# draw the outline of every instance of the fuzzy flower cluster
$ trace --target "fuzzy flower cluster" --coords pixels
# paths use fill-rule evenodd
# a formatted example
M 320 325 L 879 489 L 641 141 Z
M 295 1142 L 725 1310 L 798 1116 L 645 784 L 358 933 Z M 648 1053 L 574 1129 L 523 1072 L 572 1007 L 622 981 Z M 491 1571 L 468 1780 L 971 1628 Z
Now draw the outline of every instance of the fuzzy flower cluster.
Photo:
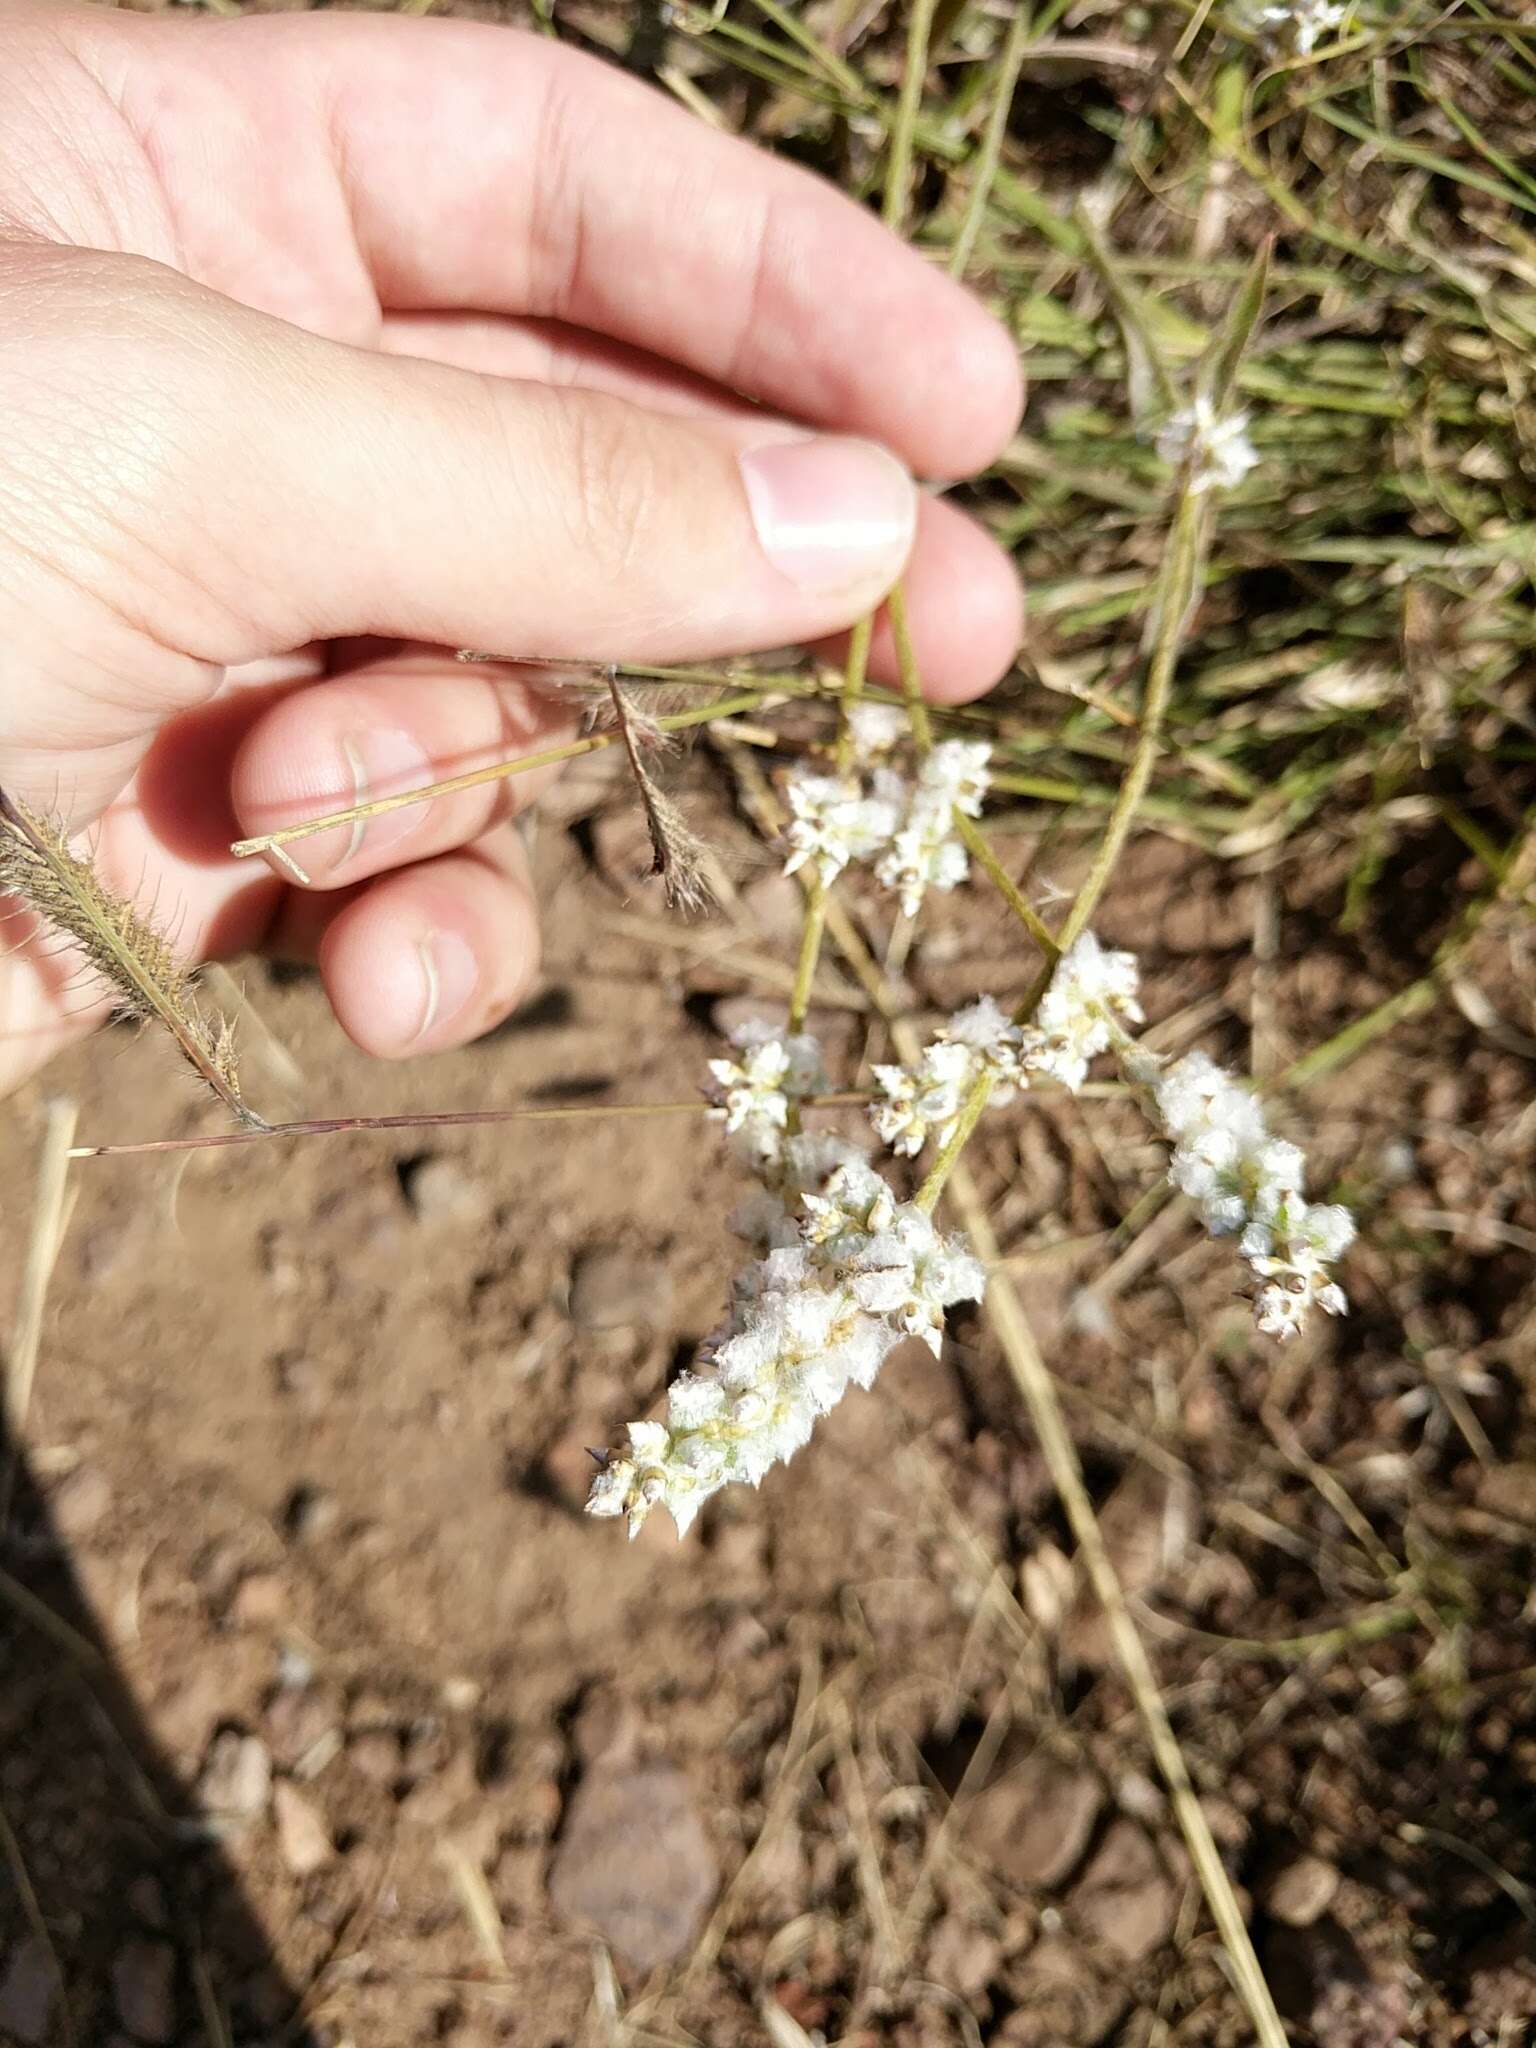
M 800 771 L 790 778 L 786 792 L 791 814 L 786 874 L 808 867 L 827 886 L 852 862 L 874 862 L 879 880 L 899 892 L 904 912 L 914 916 L 928 888 L 949 891 L 967 876 L 969 859 L 955 832 L 956 815 L 978 816 L 986 793 L 990 750 L 986 742 L 946 741 L 934 747 L 923 760 L 914 781 L 909 783 L 889 760 L 906 733 L 905 715 L 893 706 L 861 702 L 848 712 L 852 754 L 847 776 Z
M 1157 1114 L 1174 1148 L 1169 1170 L 1172 1181 L 1197 1204 L 1212 1235 L 1239 1234 L 1239 1249 L 1261 1282 L 1257 1303 L 1258 1329 L 1283 1340 L 1297 1333 L 1314 1307 L 1334 1316 L 1347 1312 L 1347 1300 L 1330 1267 L 1355 1238 L 1355 1222 L 1345 1206 L 1308 1203 L 1302 1192 L 1305 1162 L 1301 1149 L 1270 1134 L 1260 1101 L 1203 1053 L 1197 1051 L 1163 1070 L 1142 1054 L 1131 1069 L 1147 1078 Z
M 900 1066 L 876 1066 L 874 1076 L 882 1097 L 871 1112 L 878 1135 L 898 1152 L 915 1157 L 933 1130 L 943 1143 L 973 1085 L 984 1073 L 991 1081 L 990 1103 L 1005 1104 L 1016 1088 L 1039 1076 L 1075 1090 L 1082 1085 L 1092 1059 L 1123 1036 L 1125 1024 L 1141 1022 L 1136 959 L 1128 952 L 1105 949 L 1092 932 L 1086 932 L 1061 956 L 1047 991 L 1028 1026 L 1015 1026 L 989 996 L 957 1014 L 927 1047 L 915 1072 Z
M 1248 436 L 1249 415 L 1244 411 L 1218 415 L 1210 399 L 1202 393 L 1189 405 L 1175 412 L 1160 429 L 1155 442 L 1157 454 L 1174 469 L 1190 464 L 1190 490 L 1200 494 L 1214 487 L 1225 489 L 1235 488 L 1260 460 Z
M 728 1483 L 758 1484 L 774 1465 L 791 1457 L 850 1386 L 869 1388 L 889 1352 L 915 1335 L 938 1354 L 946 1309 L 982 1293 L 985 1273 L 960 1238 L 941 1236 L 927 1213 L 898 1199 L 852 1144 L 786 1130 L 790 1077 L 821 1073 L 813 1041 L 756 1036 L 739 1062 L 712 1062 L 728 1129 L 753 1137 L 747 1155 L 763 1183 L 732 1219 L 733 1228 L 762 1254 L 736 1279 L 729 1321 L 706 1347 L 699 1369 L 681 1373 L 668 1390 L 666 1419 L 630 1423 L 626 1450 L 608 1455 L 594 1478 L 587 1506 L 594 1516 L 626 1516 L 632 1538 L 655 1506 L 665 1506 L 682 1534 L 710 1496 Z
M 816 1040 L 808 1034 L 778 1036 L 765 1024 L 753 1021 L 737 1027 L 730 1035 L 738 1057 L 708 1062 L 719 1112 L 740 1153 L 753 1165 L 777 1160 L 793 1104 L 824 1090 L 828 1085 Z
M 932 1129 L 943 1143 L 947 1139 L 973 1083 L 983 1071 L 993 1078 L 992 1102 L 1004 1104 L 1024 1078 L 1021 1063 L 1023 1035 L 989 995 L 956 1014 L 925 1049 L 916 1071 L 897 1065 L 877 1065 L 872 1072 L 882 1098 L 872 1106 L 871 1115 L 878 1136 L 900 1154 L 910 1157 L 921 1151 Z
M 966 878 L 969 857 L 955 833 L 955 815 L 978 817 L 989 782 L 989 747 L 986 742 L 948 741 L 935 746 L 923 760 L 904 817 L 876 869 L 879 880 L 898 892 L 904 914 L 915 916 L 929 887 L 948 892 Z
M 1340 0 L 1244 0 L 1235 13 L 1236 25 L 1246 31 L 1260 35 L 1269 41 L 1286 43 L 1299 56 L 1309 56 L 1320 40 L 1344 23 L 1351 9 Z

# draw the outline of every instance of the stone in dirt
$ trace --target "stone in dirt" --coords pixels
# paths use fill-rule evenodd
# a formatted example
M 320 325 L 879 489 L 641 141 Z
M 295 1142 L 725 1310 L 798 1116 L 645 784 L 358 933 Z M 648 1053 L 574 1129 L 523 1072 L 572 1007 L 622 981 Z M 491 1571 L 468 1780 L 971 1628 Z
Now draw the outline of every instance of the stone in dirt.
M 197 1783 L 198 1802 L 204 1812 L 224 1819 L 247 1822 L 265 1812 L 271 1793 L 271 1757 L 264 1743 L 257 1737 L 227 1729 L 214 1736 Z
M 1103 2039 L 1130 2002 L 1122 1990 L 1107 1981 L 1076 1945 L 1057 1933 L 1038 1942 L 1025 1959 L 1016 1979 L 1017 2004 L 994 2037 L 1000 2048 L 1064 2048 L 1064 2044 L 1097 2043 Z
M 41 1940 L 28 1935 L 10 1951 L 0 1972 L 0 2035 L 20 2044 L 20 2048 L 37 2048 L 47 2037 L 51 2013 L 58 1994 L 58 1982 L 52 1962 Z
M 307 1877 L 327 1864 L 333 1852 L 332 1841 L 319 1810 L 297 1787 L 285 1780 L 278 1780 L 273 1787 L 273 1806 L 279 1851 L 287 1868 L 296 1877 Z
M 1465 2019 L 1484 2028 L 1491 2042 L 1500 2039 L 1500 2030 L 1516 2022 L 1536 2019 L 1536 1931 L 1522 1919 L 1479 1943 L 1466 1957 Z
M 675 1960 L 690 1949 L 718 1883 L 718 1866 L 685 1775 L 667 1764 L 595 1769 L 580 1782 L 568 1805 L 565 1825 L 551 1868 L 549 1886 L 552 1903 L 563 1918 L 593 1927 L 623 1961 L 642 1973 Z
M 339 1517 L 339 1507 L 334 1495 L 322 1487 L 310 1482 L 303 1482 L 292 1490 L 284 1510 L 283 1520 L 289 1535 L 299 1541 L 309 1541 L 322 1537 L 333 1529 Z
M 1333 1920 L 1325 1918 L 1304 1929 L 1278 1928 L 1266 1946 L 1263 1961 L 1281 2015 L 1306 2025 L 1317 2048 L 1392 2048 L 1407 2026 L 1413 2005 L 1407 1986 L 1374 1971 L 1348 1933 Z
M 667 1267 L 659 1257 L 637 1255 L 612 1247 L 592 1247 L 579 1254 L 573 1267 L 569 1300 L 570 1318 L 580 1329 L 597 1331 L 640 1327 L 663 1328 L 670 1322 L 672 1307 L 672 1281 Z
M 1292 1928 L 1305 1928 L 1318 1920 L 1331 1907 L 1341 1880 L 1337 1868 L 1318 1856 L 1307 1854 L 1295 1858 L 1277 1871 L 1266 1886 L 1262 1902 L 1273 1917 Z
M 925 1976 L 967 2002 L 977 2002 L 995 1977 L 1001 1964 L 1001 1944 L 995 1935 L 968 1922 L 955 1913 L 940 1922 L 929 1941 L 924 1961 Z
M 55 1530 L 68 1542 L 79 1541 L 94 1531 L 108 1513 L 113 1497 L 111 1484 L 99 1469 L 90 1465 L 80 1465 L 58 1483 L 49 1498 L 49 1509 Z
M 963 1838 L 976 1860 L 1020 1888 L 1048 1888 L 1060 1883 L 1080 1862 L 1103 1804 L 1103 1789 L 1093 1773 L 1037 1752 L 1018 1768 L 985 1789 L 969 1805 L 962 1824 Z
M 1141 1463 L 1132 1466 L 1113 1489 L 1100 1512 L 1101 1530 L 1119 1579 L 1127 1596 L 1146 1595 L 1172 1582 L 1188 1558 L 1196 1530 L 1196 1498 L 1190 1482 Z M 1062 1629 L 1062 1653 L 1077 1662 L 1097 1669 L 1111 1663 L 1112 1657 L 1107 1621 L 1085 1580 Z
M 1075 1924 L 1131 1964 L 1139 1963 L 1171 1935 L 1177 1912 L 1178 1890 L 1149 1835 L 1133 1821 L 1124 1818 L 1114 1821 L 1071 1895 L 1069 1900 Z
M 165 1942 L 138 1941 L 127 1944 L 114 1959 L 111 1972 L 114 2004 L 121 2024 L 138 2041 L 150 2044 L 168 2044 L 173 2038 L 176 2026 L 174 1988 L 175 1958 L 173 1949 Z
M 228 1608 L 228 1620 L 237 1627 L 269 1627 L 281 1620 L 287 1611 L 287 1590 L 279 1574 L 267 1571 L 248 1572 L 237 1583 Z
M 491 1214 L 492 1205 L 487 1189 L 451 1157 L 429 1154 L 402 1163 L 399 1169 L 400 1185 L 407 1204 L 418 1223 L 429 1226 L 454 1226 L 468 1230 L 486 1224 Z

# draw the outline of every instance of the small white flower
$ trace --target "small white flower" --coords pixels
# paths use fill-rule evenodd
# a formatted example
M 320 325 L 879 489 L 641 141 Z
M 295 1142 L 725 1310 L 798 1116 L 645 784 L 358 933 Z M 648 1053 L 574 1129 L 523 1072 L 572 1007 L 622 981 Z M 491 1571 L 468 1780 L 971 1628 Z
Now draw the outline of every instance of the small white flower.
M 966 1047 L 982 1062 L 1001 1072 L 1017 1069 L 1022 1033 L 989 994 L 954 1014 L 938 1035 L 946 1042 Z
M 1342 1205 L 1308 1204 L 1302 1192 L 1305 1163 L 1301 1149 L 1269 1134 L 1261 1102 L 1204 1054 L 1196 1052 L 1141 1079 L 1174 1146 L 1168 1173 L 1175 1184 L 1199 1206 L 1206 1228 L 1216 1236 L 1240 1233 L 1238 1248 L 1262 1283 L 1255 1306 L 1259 1330 L 1283 1340 L 1297 1333 L 1314 1308 L 1335 1316 L 1347 1312 L 1347 1300 L 1329 1268 L 1355 1238 L 1354 1218 Z
M 1190 490 L 1201 493 L 1213 487 L 1234 488 L 1260 460 L 1247 434 L 1249 414 L 1235 411 L 1218 417 L 1208 396 L 1200 393 L 1190 405 L 1174 413 L 1161 428 L 1155 441 L 1158 455 L 1174 469 L 1190 463 Z
M 1235 24 L 1248 32 L 1261 34 L 1273 41 L 1286 40 L 1298 55 L 1309 55 L 1323 37 L 1346 21 L 1350 8 L 1340 0 L 1246 0 L 1235 9 Z
M 854 760 L 862 767 L 869 767 L 886 758 L 908 735 L 910 728 L 908 716 L 900 706 L 865 699 L 853 703 L 846 713 Z
M 868 1237 L 890 1228 L 897 1206 L 893 1189 L 864 1161 L 840 1169 L 830 1179 L 824 1195 L 805 1194 L 802 1199 L 805 1216 L 801 1234 L 813 1257 L 828 1265 L 842 1265 Z
M 793 817 L 786 833 L 791 849 L 784 872 L 791 875 L 803 866 L 812 865 L 823 883 L 829 885 L 851 861 L 870 858 L 889 842 L 898 825 L 897 805 L 886 797 L 864 795 L 858 787 L 835 777 L 796 772 L 787 783 L 786 792 Z
M 918 777 L 919 789 L 944 799 L 954 808 L 971 817 L 979 816 L 990 781 L 990 743 L 952 740 L 934 746 L 921 764 Z
M 1134 954 L 1105 949 L 1092 932 L 1084 932 L 1058 960 L 1049 986 L 1022 1038 L 1022 1064 L 1026 1072 L 1051 1078 L 1074 1092 L 1083 1085 L 1091 1060 L 1111 1044 L 1127 1022 L 1140 1023 L 1144 1017 L 1138 1001 L 1138 971 Z
M 960 1239 L 940 1239 L 929 1217 L 913 1205 L 904 1205 L 897 1213 L 891 1229 L 874 1238 L 850 1264 L 850 1286 L 865 1305 L 891 1317 L 905 1334 L 920 1336 L 937 1357 L 940 1347 L 945 1309 L 963 1299 L 979 1299 L 985 1287 L 985 1271 Z
M 953 836 L 954 802 L 929 789 L 919 791 L 876 869 L 879 881 L 898 892 L 904 914 L 915 917 L 929 888 L 948 893 L 965 880 L 970 865 L 963 845 Z
M 871 1107 L 871 1117 L 879 1137 L 903 1156 L 916 1156 L 934 1126 L 944 1134 L 957 1116 L 976 1067 L 975 1057 L 967 1046 L 938 1040 L 926 1047 L 920 1069 L 915 1074 L 900 1066 L 878 1065 L 873 1069 L 875 1082 L 885 1099 Z
M 777 1158 L 788 1119 L 790 1103 L 820 1092 L 828 1085 L 817 1043 L 811 1035 L 776 1036 L 766 1024 L 750 1023 L 731 1033 L 739 1058 L 710 1060 L 709 1069 L 719 1097 L 716 1113 L 723 1117 L 727 1133 L 740 1138 L 743 1151 L 755 1163 L 765 1164 Z

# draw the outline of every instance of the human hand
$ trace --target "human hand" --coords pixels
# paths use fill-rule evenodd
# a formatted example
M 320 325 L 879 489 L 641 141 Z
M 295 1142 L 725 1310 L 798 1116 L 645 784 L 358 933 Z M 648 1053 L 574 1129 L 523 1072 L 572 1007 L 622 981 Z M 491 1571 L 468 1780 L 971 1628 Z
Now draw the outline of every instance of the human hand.
M 454 663 L 457 645 L 596 659 L 680 661 L 823 639 L 868 611 L 905 568 L 914 639 L 936 697 L 974 696 L 1013 658 L 1020 598 L 1007 560 L 956 510 L 914 491 L 908 472 L 953 477 L 984 466 L 1013 430 L 1021 391 L 1011 342 L 974 302 L 826 185 L 716 133 L 597 60 L 495 26 L 334 14 L 197 23 L 0 6 L 0 786 L 97 831 L 96 861 L 109 883 L 156 899 L 197 959 L 259 948 L 317 958 L 335 1014 L 356 1043 L 382 1056 L 441 1049 L 483 1032 L 517 1002 L 535 968 L 537 920 L 510 817 L 539 787 L 534 774 L 305 842 L 306 890 L 228 858 L 229 841 L 551 742 L 564 714 L 504 672 Z M 85 1026 L 59 961 L 24 942 L 0 964 L 0 1090 Z M 882 630 L 875 671 L 893 667 Z

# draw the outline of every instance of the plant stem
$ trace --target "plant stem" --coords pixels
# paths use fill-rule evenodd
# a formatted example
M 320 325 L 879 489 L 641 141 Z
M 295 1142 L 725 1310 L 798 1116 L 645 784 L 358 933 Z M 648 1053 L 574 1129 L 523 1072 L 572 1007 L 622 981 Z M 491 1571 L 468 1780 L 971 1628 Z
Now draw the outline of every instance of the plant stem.
M 271 853 L 281 858 L 281 849 L 294 841 L 314 834 L 579 757 L 620 742 L 621 733 L 609 732 L 588 735 L 560 746 L 489 765 L 440 782 L 377 799 L 234 843 L 229 851 L 238 858 Z M 759 707 L 766 693 L 761 689 L 751 689 L 656 719 L 655 726 L 661 731 L 678 731 Z
M 898 583 L 888 595 L 887 608 L 897 655 L 903 699 L 919 755 L 926 756 L 933 746 L 932 727 L 922 689 L 921 678 L 911 637 L 903 587 Z
M 853 705 L 862 699 L 866 683 L 868 658 L 873 628 L 873 614 L 857 620 L 851 631 L 845 672 L 840 699 L 841 712 L 835 762 L 839 773 L 847 777 L 853 767 L 853 733 L 849 713 Z
M 1198 580 L 1201 546 L 1201 497 L 1186 487 L 1179 493 L 1165 566 L 1159 581 L 1156 622 L 1148 667 L 1136 747 L 1112 808 L 1088 874 L 1076 896 L 1057 940 L 1064 952 L 1088 926 L 1113 873 L 1147 789 L 1158 756 L 1172 684 Z
M 805 892 L 805 913 L 789 1012 L 788 1031 L 792 1034 L 803 1032 L 826 925 L 829 884 L 814 868 L 807 873 Z M 836 760 L 840 774 L 850 774 L 852 766 L 852 735 L 849 711 L 863 693 L 873 626 L 872 614 L 857 621 L 851 632 L 840 702 Z M 793 1104 L 790 1113 L 799 1121 Z
M 805 910 L 794 982 L 791 993 L 787 1030 L 792 1035 L 804 1030 L 825 927 L 828 892 L 828 886 L 818 873 L 813 876 L 805 898 Z
M 1143 700 L 1138 741 L 1088 872 L 1057 938 L 1047 966 L 1014 1013 L 1014 1024 L 1028 1026 L 1047 992 L 1059 958 L 1086 929 L 1114 871 L 1155 765 L 1182 640 L 1199 574 L 1202 522 L 1200 497 L 1186 487 L 1181 489 L 1159 586 L 1158 608 Z M 994 1078 L 984 1069 L 971 1084 L 955 1125 L 918 1192 L 917 1203 L 931 1214 L 993 1092 Z
M 968 1175 L 954 1184 L 957 1207 L 975 1250 L 992 1271 L 985 1306 L 1043 1451 L 1093 1589 L 1103 1611 L 1116 1659 L 1129 1685 L 1153 1755 L 1167 1785 L 1176 1818 L 1262 2048 L 1286 2048 L 1287 2038 L 1158 1686 L 1147 1649 L 1127 1607 L 1125 1595 L 1098 1522 L 1052 1377 L 1039 1349 L 1010 1276 L 999 1264 L 999 1245 Z
M 913 153 L 913 143 L 926 77 L 930 36 L 937 0 L 913 0 L 909 24 L 903 79 L 894 121 L 891 129 L 882 214 L 885 225 L 900 234 L 904 229 Z
M 71 1147 L 64 1156 L 71 1160 L 222 1149 L 273 1140 L 401 1130 L 474 1127 L 519 1121 L 536 1122 L 574 1121 L 615 1117 L 698 1116 L 708 1115 L 713 1105 L 700 1098 L 686 1101 L 594 1104 L 516 1105 L 500 1109 L 451 1112 L 428 1112 L 302 1120 L 237 1131 L 122 1143 Z M 871 1098 L 865 1091 L 846 1091 L 803 1099 L 801 1106 L 809 1109 L 866 1106 Z
M 951 276 L 962 277 L 969 266 L 995 180 L 1013 98 L 1027 43 L 1034 32 L 1030 10 L 1018 0 L 1004 47 L 996 83 L 995 94 L 979 152 L 974 160 L 973 182 L 962 223 L 951 252 L 949 268 Z
M 956 828 L 964 845 L 994 883 L 1012 911 L 1050 959 L 1055 959 L 1061 950 L 1055 935 L 1028 903 L 998 858 L 979 823 L 959 812 L 956 817 Z

